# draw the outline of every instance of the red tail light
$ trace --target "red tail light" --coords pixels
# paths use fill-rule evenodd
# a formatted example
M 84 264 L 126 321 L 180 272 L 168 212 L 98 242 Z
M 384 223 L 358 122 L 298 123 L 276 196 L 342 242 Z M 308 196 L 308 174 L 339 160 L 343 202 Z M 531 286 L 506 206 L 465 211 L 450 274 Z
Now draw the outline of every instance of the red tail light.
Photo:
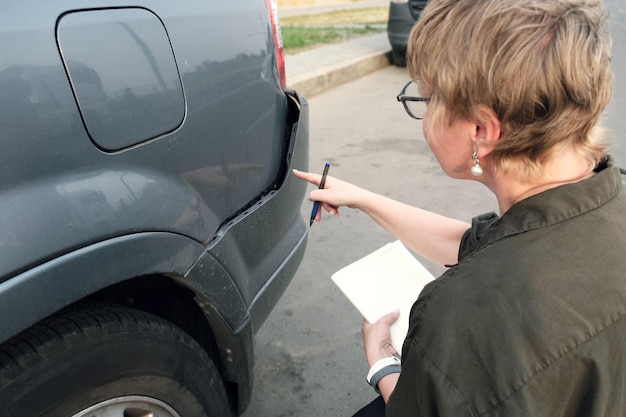
M 282 37 L 278 15 L 276 0 L 265 0 L 266 6 L 268 10 L 271 28 L 273 35 L 274 43 L 276 54 L 276 61 L 281 87 L 286 89 L 286 78 L 284 58 Z

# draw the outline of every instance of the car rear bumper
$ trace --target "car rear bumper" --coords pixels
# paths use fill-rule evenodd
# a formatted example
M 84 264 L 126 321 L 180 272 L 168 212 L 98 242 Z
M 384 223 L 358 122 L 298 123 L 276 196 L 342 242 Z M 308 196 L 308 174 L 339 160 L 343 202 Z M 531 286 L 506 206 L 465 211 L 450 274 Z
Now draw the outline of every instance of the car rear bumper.
M 291 174 L 291 169 L 308 170 L 308 101 L 294 92 L 288 92 L 290 134 L 283 181 L 279 187 L 261 198 L 257 203 L 221 227 L 205 253 L 186 278 L 196 293 L 196 301 L 211 324 L 218 346 L 222 374 L 225 380 L 237 385 L 237 411 L 242 412 L 248 406 L 252 391 L 254 354 L 253 337 L 278 301 L 291 281 L 304 255 L 309 231 L 299 211 L 308 185 Z M 256 292 L 250 289 L 258 285 L 258 279 L 266 279 Z

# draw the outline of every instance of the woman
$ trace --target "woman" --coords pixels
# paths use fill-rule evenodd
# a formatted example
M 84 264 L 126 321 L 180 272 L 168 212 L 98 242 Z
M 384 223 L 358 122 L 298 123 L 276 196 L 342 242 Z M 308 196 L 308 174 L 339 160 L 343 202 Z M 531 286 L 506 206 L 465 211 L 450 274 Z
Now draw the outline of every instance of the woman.
M 360 412 L 374 414 L 378 405 L 389 416 L 619 416 L 626 408 L 626 202 L 619 173 L 607 156 L 608 143 L 596 125 L 611 96 L 610 47 L 606 9 L 600 0 L 431 0 L 411 33 L 408 45 L 408 70 L 412 80 L 398 97 L 412 117 L 422 120 L 425 139 L 445 173 L 454 178 L 480 181 L 495 194 L 500 211 L 475 217 L 471 225 L 397 202 L 329 176 L 324 189 L 311 191 L 308 198 L 319 201 L 326 210 L 337 217 L 341 206 L 362 210 L 411 249 L 449 269 L 422 291 L 411 312 L 409 331 L 402 349 L 401 373 L 391 358 L 399 354 L 390 346 L 388 329 L 398 316 L 393 313 L 363 327 L 365 355 L 382 398 Z M 295 171 L 296 176 L 318 186 L 320 175 Z

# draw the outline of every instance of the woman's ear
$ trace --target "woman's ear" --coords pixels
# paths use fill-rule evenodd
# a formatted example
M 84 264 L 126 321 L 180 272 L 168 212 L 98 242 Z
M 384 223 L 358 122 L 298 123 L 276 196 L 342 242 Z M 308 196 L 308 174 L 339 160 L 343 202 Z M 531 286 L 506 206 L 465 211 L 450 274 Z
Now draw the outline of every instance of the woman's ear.
M 479 156 L 484 156 L 490 153 L 500 138 L 501 130 L 501 124 L 499 118 L 491 108 L 483 105 L 478 105 L 478 114 L 479 118 L 475 122 L 475 131 L 472 138 L 477 149 L 479 149 Z

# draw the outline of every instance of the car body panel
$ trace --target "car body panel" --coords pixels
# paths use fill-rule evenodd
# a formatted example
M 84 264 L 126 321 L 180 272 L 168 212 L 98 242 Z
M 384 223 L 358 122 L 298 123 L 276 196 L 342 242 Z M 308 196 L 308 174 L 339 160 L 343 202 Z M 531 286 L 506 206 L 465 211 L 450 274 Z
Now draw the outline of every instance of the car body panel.
M 222 223 L 277 185 L 277 173 L 284 169 L 285 143 L 273 139 L 285 136 L 287 99 L 265 63 L 271 55 L 272 40 L 266 37 L 267 12 L 260 8 L 246 10 L 243 6 L 259 2 L 229 2 L 225 12 L 218 15 L 211 11 L 211 2 L 194 1 L 194 15 L 175 10 L 170 2 L 150 2 L 151 10 L 163 20 L 178 60 L 186 98 L 187 118 L 181 127 L 154 140 L 115 153 L 104 152 L 94 145 L 77 110 L 77 105 L 52 31 L 56 22 L 75 2 L 61 1 L 42 7 L 28 27 L 0 33 L 0 88 L 5 96 L 1 115 L 3 152 L 0 156 L 1 194 L 0 249 L 5 256 L 0 264 L 0 280 L 7 279 L 25 267 L 94 242 L 139 231 L 163 231 L 179 233 L 205 243 L 211 240 Z M 232 55 L 224 46 L 230 40 L 241 42 L 247 54 Z M 204 27 L 227 32 L 220 40 L 201 36 Z M 230 33 L 229 26 L 249 27 L 249 34 Z M 10 27 L 11 13 L 3 14 L 0 18 L 1 27 Z M 81 2 L 82 9 L 93 8 L 103 2 Z M 207 132 L 219 132 L 219 140 L 207 137 Z M 25 2 L 11 8 L 29 7 Z M 24 47 L 33 52 L 25 55 Z M 228 8 L 236 17 L 229 17 Z M 52 255 L 49 247 L 57 248 Z M 52 216 L 55 222 L 45 222 Z M 86 211 L 97 215 L 85 216 Z

